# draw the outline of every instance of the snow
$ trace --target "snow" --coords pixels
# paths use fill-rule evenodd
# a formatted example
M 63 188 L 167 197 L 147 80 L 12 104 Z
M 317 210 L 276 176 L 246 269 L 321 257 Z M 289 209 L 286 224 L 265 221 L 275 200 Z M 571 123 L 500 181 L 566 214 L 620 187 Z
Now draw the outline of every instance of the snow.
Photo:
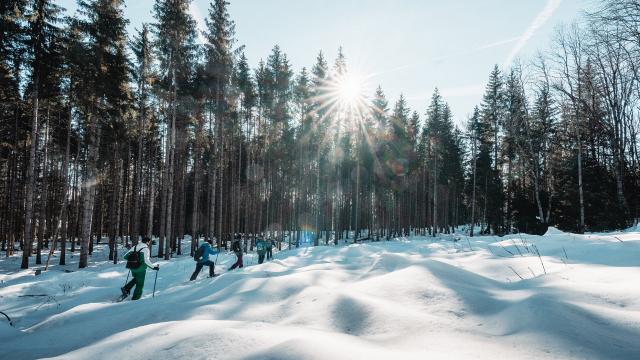
M 270 262 L 256 266 L 251 253 L 245 259 L 245 269 L 225 272 L 236 256 L 224 252 L 218 257 L 217 278 L 209 279 L 205 268 L 196 282 L 186 282 L 195 265 L 188 255 L 161 262 L 155 297 L 151 297 L 155 273 L 149 270 L 142 301 L 113 303 L 127 275 L 123 263 L 115 265 L 104 260 L 105 249 L 98 245 L 90 268 L 69 273 L 57 266 L 37 277 L 31 271 L 16 271 L 16 258 L 0 259 L 0 309 L 12 317 L 15 329 L 0 318 L 0 359 L 62 358 L 67 359 L 173 359 L 178 358 L 213 359 L 457 359 L 635 359 L 640 358 L 640 287 L 636 286 L 640 273 L 640 232 L 577 235 L 553 230 L 542 236 L 512 235 L 501 238 L 489 236 L 468 238 L 460 234 L 432 238 L 414 237 L 341 246 L 323 246 L 282 251 Z
M 549 226 L 544 236 L 565 235 L 564 234 L 566 233 L 552 226 Z

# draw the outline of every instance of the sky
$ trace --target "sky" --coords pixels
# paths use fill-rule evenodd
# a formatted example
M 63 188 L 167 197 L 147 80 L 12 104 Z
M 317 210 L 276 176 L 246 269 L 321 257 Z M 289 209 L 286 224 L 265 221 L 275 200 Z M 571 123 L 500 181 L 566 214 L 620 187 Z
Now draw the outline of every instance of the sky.
M 261 59 L 266 59 L 274 45 L 278 44 L 287 55 L 296 72 L 303 67 L 311 68 L 320 50 L 332 64 L 341 45 L 346 56 L 349 70 L 367 77 L 365 91 L 372 94 L 379 84 L 388 98 L 391 107 L 402 93 L 411 107 L 423 116 L 436 86 L 450 105 L 457 123 L 462 124 L 480 101 L 490 72 L 496 63 L 505 69 L 514 59 L 526 63 L 540 50 L 548 50 L 554 30 L 561 24 L 567 24 L 578 19 L 583 11 L 593 8 L 596 0 L 317 0 L 230 0 L 229 12 L 236 25 L 236 36 L 238 43 L 246 46 L 245 53 L 254 68 Z M 143 22 L 154 22 L 151 13 L 154 0 L 127 0 L 125 14 L 130 19 L 129 34 Z M 193 0 L 191 12 L 202 29 L 209 7 L 209 0 Z M 61 5 L 73 12 L 75 8 L 75 0 L 60 0 Z

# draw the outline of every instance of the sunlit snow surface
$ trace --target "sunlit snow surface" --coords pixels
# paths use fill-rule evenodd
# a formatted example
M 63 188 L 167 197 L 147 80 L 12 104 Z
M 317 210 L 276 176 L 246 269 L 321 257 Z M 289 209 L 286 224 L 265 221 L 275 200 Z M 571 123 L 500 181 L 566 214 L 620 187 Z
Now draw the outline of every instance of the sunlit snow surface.
M 142 301 L 113 303 L 127 275 L 123 263 L 116 265 L 103 261 L 85 270 L 66 273 L 59 267 L 35 277 L 32 270 L 16 272 L 19 258 L 0 259 L 0 309 L 13 317 L 15 330 L 0 318 L 0 359 L 24 359 L 54 357 L 70 359 L 486 359 L 640 359 L 640 232 L 624 232 L 608 234 L 573 235 L 553 229 L 545 236 L 518 235 L 468 238 L 460 235 L 435 238 L 415 237 L 345 246 L 305 248 L 277 253 L 274 261 L 227 273 L 226 269 L 236 258 L 231 254 L 220 254 L 216 271 L 223 275 L 208 280 L 205 268 L 196 282 L 187 282 L 195 262 L 187 256 L 161 263 L 155 299 L 151 297 L 155 273 L 149 271 Z M 99 259 L 105 249 L 97 247 L 95 257 Z M 252 254 L 244 262 L 252 264 Z

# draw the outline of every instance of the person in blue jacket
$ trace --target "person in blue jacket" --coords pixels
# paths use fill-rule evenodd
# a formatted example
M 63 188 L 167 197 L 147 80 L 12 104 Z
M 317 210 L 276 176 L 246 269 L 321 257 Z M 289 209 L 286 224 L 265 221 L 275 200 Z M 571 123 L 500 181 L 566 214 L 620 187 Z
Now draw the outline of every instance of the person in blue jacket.
M 258 263 L 261 264 L 263 263 L 265 258 L 265 254 L 267 250 L 267 244 L 265 240 L 263 239 L 258 239 L 256 242 L 256 247 L 258 255 L 259 256 Z
M 195 270 L 191 276 L 190 281 L 194 281 L 204 266 L 209 266 L 209 277 L 215 277 L 214 271 L 215 267 L 215 263 L 209 260 L 209 255 L 215 255 L 219 253 L 218 249 L 212 248 L 212 240 L 208 239 L 201 245 L 196 252 L 196 255 L 199 255 L 197 259 L 195 255 L 194 258 L 197 262 Z

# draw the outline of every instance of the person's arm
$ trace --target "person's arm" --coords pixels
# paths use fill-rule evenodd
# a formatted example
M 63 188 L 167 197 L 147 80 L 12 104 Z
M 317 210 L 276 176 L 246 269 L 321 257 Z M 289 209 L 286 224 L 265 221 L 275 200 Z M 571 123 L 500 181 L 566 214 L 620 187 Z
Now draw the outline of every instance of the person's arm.
M 144 254 L 144 262 L 146 266 L 150 268 L 154 268 L 157 267 L 157 264 L 155 264 L 151 263 L 150 256 L 150 251 L 148 247 L 146 247 L 142 249 L 142 253 Z

